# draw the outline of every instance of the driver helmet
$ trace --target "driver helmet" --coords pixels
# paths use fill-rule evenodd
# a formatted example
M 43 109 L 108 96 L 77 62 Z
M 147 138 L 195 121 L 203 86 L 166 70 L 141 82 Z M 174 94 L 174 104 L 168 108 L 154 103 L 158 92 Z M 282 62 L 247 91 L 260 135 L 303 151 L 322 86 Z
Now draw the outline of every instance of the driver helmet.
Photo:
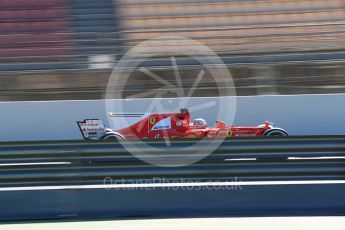
M 198 118 L 193 120 L 193 125 L 196 127 L 203 128 L 207 128 L 207 124 L 205 120 L 201 118 Z

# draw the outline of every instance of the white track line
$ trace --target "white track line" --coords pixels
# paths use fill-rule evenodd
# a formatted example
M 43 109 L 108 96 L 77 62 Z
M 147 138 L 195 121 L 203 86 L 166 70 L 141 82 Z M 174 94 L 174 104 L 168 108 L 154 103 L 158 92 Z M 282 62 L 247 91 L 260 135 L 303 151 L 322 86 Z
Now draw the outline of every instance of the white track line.
M 327 157 L 288 157 L 289 160 L 311 160 L 316 159 L 314 160 L 325 159 L 345 159 L 345 157 L 339 156 L 335 156 L 331 157 L 325 156 Z
M 208 230 L 212 227 L 218 230 L 229 230 L 233 229 L 250 230 L 319 230 L 331 229 L 332 230 L 344 230 L 345 222 L 345 217 L 341 216 L 335 217 L 326 217 L 319 216 L 315 217 L 242 217 L 220 218 L 190 218 L 168 219 L 152 219 L 148 218 L 120 220 L 122 219 L 99 221 L 68 221 L 64 222 L 50 221 L 26 221 L 28 222 L 21 221 L 13 222 L 0 225 L 2 230 L 16 230 L 20 229 L 31 230 L 59 230 L 63 229 L 86 230 L 108 230 L 113 229 L 130 230 L 134 229 L 147 230 L 189 230 L 193 229 L 202 230 Z
M 6 163 L 0 164 L 0 168 L 2 166 L 25 166 L 42 165 L 62 165 L 71 164 L 71 162 L 38 162 L 34 163 Z
M 254 158 L 232 158 L 230 159 L 225 159 L 225 161 L 247 161 L 245 160 L 250 161 L 254 161 L 258 159 Z
M 0 192 L 3 191 L 24 191 L 47 190 L 55 190 L 78 189 L 78 190 L 85 189 L 103 189 L 110 190 L 117 189 L 140 188 L 175 188 L 184 187 L 205 187 L 211 190 L 213 186 L 213 188 L 224 186 L 232 187 L 249 186 L 257 186 L 280 185 L 311 185 L 334 184 L 345 184 L 345 180 L 335 180 L 315 181 L 312 180 L 308 181 L 263 181 L 243 182 L 239 181 L 233 182 L 202 182 L 194 183 L 196 182 L 186 183 L 158 183 L 134 184 L 120 184 L 98 185 L 78 185 L 56 186 L 43 186 L 21 187 L 6 187 L 0 188 Z

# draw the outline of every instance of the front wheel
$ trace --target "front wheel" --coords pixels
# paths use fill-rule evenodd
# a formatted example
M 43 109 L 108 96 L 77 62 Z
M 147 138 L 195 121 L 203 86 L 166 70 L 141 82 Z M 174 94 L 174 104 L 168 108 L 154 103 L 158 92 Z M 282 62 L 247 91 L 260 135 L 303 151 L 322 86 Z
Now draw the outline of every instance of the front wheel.
M 281 129 L 277 129 L 273 128 L 273 129 L 268 130 L 262 135 L 265 136 L 288 136 L 287 132 L 285 130 Z

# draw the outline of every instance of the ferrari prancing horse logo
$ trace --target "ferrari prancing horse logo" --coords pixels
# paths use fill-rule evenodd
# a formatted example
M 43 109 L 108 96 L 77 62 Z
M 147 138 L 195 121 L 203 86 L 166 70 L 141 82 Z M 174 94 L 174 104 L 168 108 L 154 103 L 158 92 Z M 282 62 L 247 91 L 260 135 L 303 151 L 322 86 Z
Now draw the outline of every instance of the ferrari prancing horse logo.
M 226 136 L 228 136 L 228 137 L 232 136 L 232 130 L 231 129 L 226 132 Z
M 149 123 L 152 125 L 154 125 L 156 121 L 157 120 L 153 117 L 150 117 L 149 119 Z

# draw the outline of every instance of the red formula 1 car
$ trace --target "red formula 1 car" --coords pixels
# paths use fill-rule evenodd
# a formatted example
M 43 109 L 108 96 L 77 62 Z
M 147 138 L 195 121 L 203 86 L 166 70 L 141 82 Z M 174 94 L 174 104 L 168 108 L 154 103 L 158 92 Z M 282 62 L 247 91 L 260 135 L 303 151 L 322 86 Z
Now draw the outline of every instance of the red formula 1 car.
M 250 136 L 288 136 L 287 132 L 281 128 L 273 127 L 270 123 L 266 121 L 265 124 L 251 127 L 226 126 L 223 121 L 216 121 L 216 127 L 209 127 L 203 118 L 194 119 L 192 123 L 188 109 L 181 109 L 180 113 L 152 114 L 148 115 L 142 114 L 114 114 L 110 113 L 109 115 L 114 124 L 120 124 L 120 128 L 114 129 L 106 129 L 102 121 L 97 119 L 86 119 L 83 121 L 77 123 L 85 139 L 111 139 L 122 140 L 145 139 L 172 138 L 202 138 L 206 137 L 215 138 Z

